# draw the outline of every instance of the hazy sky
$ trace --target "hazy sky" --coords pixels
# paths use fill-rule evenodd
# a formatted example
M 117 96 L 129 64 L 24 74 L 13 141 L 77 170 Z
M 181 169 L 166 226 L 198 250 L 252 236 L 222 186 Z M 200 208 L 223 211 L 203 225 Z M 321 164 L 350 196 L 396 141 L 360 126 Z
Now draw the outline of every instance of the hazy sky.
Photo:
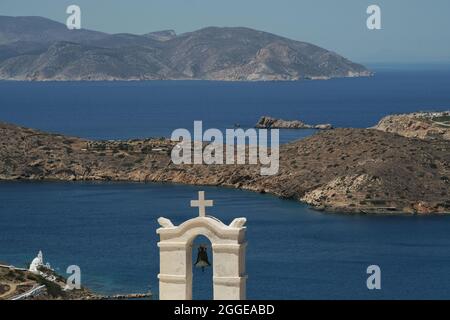
M 207 26 L 244 26 L 271 32 L 298 40 L 307 41 L 337 52 L 355 61 L 362 62 L 450 62 L 450 0 L 247 0 L 52 0 L 0 0 L 0 15 L 35 15 L 47 17 L 62 22 L 66 21 L 66 7 L 71 4 L 78 4 L 82 10 L 82 27 L 112 33 L 126 32 L 140 34 L 163 29 L 173 29 L 178 33 L 188 32 Z M 366 26 L 366 8 L 372 4 L 378 4 L 382 10 L 382 30 L 369 31 Z

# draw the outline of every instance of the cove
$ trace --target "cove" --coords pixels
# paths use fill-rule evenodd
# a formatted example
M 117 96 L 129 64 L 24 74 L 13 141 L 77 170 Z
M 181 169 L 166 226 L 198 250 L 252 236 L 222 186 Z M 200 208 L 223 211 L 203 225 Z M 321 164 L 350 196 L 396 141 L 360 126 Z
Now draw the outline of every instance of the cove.
M 28 261 L 41 249 L 50 263 L 62 274 L 69 265 L 79 264 L 82 274 L 82 284 L 100 293 L 110 294 L 153 291 L 157 299 L 159 262 L 156 231 L 158 217 L 165 216 L 177 224 L 199 214 L 188 205 L 199 190 L 205 190 L 209 198 L 214 200 L 214 207 L 210 209 L 210 213 L 229 224 L 235 216 L 247 216 L 247 271 L 248 275 L 247 294 L 248 299 L 384 299 L 393 298 L 416 299 L 425 297 L 439 299 L 449 298 L 450 286 L 449 270 L 450 260 L 448 254 L 450 223 L 449 217 L 399 217 L 353 216 L 316 212 L 304 205 L 270 196 L 233 189 L 162 184 L 104 183 L 2 182 L 0 186 L 0 260 L 20 266 Z M 209 272 L 194 271 L 194 299 L 210 299 L 212 285 Z M 366 267 L 373 264 L 379 265 L 382 270 L 382 291 L 369 291 L 366 286 Z

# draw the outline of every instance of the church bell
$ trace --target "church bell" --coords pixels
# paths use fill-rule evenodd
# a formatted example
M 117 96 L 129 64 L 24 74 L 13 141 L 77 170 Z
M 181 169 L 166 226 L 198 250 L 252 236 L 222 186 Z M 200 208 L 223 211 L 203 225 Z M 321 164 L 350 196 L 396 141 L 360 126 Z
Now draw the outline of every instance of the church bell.
M 207 267 L 211 266 L 210 261 L 209 263 L 207 252 L 207 248 L 204 246 L 200 246 L 198 249 L 197 262 L 196 260 L 195 267 L 200 268 L 202 268 L 203 273 L 204 272 L 204 268 Z

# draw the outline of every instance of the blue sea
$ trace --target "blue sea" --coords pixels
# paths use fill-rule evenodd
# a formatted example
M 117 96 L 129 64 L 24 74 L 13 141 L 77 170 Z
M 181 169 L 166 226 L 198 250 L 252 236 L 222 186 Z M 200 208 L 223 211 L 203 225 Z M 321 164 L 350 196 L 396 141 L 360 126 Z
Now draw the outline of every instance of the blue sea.
M 189 201 L 195 198 L 198 190 L 205 190 L 207 198 L 215 200 L 215 206 L 207 211 L 227 223 L 240 216 L 247 216 L 247 249 L 248 299 L 450 299 L 450 217 L 387 216 L 383 217 L 326 213 L 314 211 L 303 204 L 266 195 L 231 189 L 162 184 L 112 183 L 0 182 L 0 261 L 24 267 L 41 249 L 47 261 L 62 274 L 73 264 L 81 267 L 83 285 L 103 294 L 145 292 L 151 289 L 157 299 L 159 263 L 156 229 L 158 216 L 167 217 L 177 224 L 197 215 L 197 211 L 189 206 Z M 370 127 L 386 114 L 426 110 L 450 109 L 450 68 L 427 67 L 417 68 L 376 66 L 374 77 L 323 81 L 240 83 L 193 81 L 142 82 L 56 83 L 0 82 L 0 120 L 48 131 L 95 139 L 122 139 L 167 136 L 176 128 L 192 129 L 194 120 L 203 120 L 205 128 L 231 128 L 237 124 L 244 128 L 252 127 L 261 115 L 266 115 L 288 119 L 300 119 L 308 123 L 330 123 L 337 127 Z M 212 297 L 211 268 L 204 271 L 194 269 L 194 299 L 208 299 Z M 367 266 L 376 264 L 381 268 L 381 290 L 369 291 L 366 286 Z M 314 134 L 313 130 L 297 131 L 282 130 L 280 138 L 283 143 Z M 197 243 L 204 243 L 208 239 L 199 239 Z

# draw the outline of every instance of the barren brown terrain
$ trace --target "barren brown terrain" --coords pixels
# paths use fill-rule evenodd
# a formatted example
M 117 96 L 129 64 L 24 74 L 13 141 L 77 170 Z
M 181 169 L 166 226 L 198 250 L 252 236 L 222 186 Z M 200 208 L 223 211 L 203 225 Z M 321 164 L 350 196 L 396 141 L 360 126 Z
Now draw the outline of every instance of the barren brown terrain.
M 442 112 L 421 112 L 406 114 L 391 115 L 383 118 L 374 128 L 382 131 L 395 133 L 407 137 L 417 138 L 425 140 L 432 140 L 441 139 L 450 140 L 450 111 L 444 111 Z
M 208 185 L 230 187 L 277 195 L 283 198 L 306 202 L 318 209 L 345 213 L 406 214 L 450 213 L 450 140 L 440 139 L 427 141 L 372 129 L 337 129 L 319 132 L 311 137 L 280 146 L 280 170 L 276 176 L 261 176 L 259 165 L 176 165 L 171 162 L 170 153 L 175 143 L 168 140 L 156 139 L 121 141 L 89 141 L 84 139 L 42 132 L 9 124 L 0 124 L 0 180 L 125 181 L 148 182 L 167 182 L 198 185 Z

